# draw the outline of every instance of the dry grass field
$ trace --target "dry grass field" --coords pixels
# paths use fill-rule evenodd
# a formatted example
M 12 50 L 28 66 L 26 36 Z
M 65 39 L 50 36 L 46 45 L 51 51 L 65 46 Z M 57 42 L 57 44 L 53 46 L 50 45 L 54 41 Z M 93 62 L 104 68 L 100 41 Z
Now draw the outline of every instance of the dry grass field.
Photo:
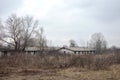
M 109 70 L 100 70 L 96 71 L 90 70 L 80 68 L 76 68 L 72 67 L 74 68 L 60 69 L 28 69 L 22 70 L 24 69 L 12 69 L 12 71 L 11 72 L 1 73 L 0 74 L 0 80 L 120 80 L 120 65 L 112 65 L 114 66 L 110 66 Z M 9 69 L 11 68 L 7 69 L 7 70 L 11 70 Z
M 27 55 L 22 56 L 20 55 L 18 56 L 12 56 L 1 58 L 0 59 L 0 80 L 120 80 L 120 66 L 119 62 L 120 58 L 118 56 L 110 55 L 96 55 L 90 56 L 92 55 L 78 56 L 72 56 L 72 58 L 68 55 L 65 57 L 59 55 L 59 59 L 58 56 L 46 56 L 46 58 L 45 59 L 33 56 Z

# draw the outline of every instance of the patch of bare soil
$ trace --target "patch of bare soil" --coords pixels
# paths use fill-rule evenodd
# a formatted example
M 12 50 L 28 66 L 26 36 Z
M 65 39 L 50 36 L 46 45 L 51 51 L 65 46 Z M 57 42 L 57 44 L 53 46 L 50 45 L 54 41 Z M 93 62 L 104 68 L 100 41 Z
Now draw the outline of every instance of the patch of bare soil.
M 53 75 L 51 74 L 55 75 L 56 71 L 57 70 L 41 70 L 37 69 L 39 70 L 27 69 L 25 70 L 23 70 L 17 73 L 18 75 L 23 76 L 29 76 L 40 75 L 44 76 L 45 75 Z
M 34 79 L 35 77 L 38 79 L 37 80 L 42 80 L 44 79 L 37 78 L 38 77 L 51 76 L 57 76 L 56 72 L 57 74 L 57 70 L 58 71 L 60 70 L 50 69 L 45 70 L 41 69 L 25 69 L 23 70 L 18 70 L 10 72 L 9 73 L 9 69 L 7 73 L 7 71 L 1 72 L 0 73 L 0 80 L 32 80 L 36 80 L 36 79 Z

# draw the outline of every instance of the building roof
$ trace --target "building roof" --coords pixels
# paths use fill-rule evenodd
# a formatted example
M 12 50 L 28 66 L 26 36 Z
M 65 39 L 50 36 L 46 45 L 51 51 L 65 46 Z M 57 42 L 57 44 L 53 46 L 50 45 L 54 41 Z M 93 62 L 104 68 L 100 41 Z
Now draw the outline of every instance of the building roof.
M 60 49 L 65 49 L 73 51 L 95 51 L 95 49 L 84 47 L 63 47 Z
M 38 47 L 27 47 L 26 46 L 25 51 L 40 51 L 40 48 Z M 60 48 L 54 47 L 45 47 L 47 48 L 42 48 L 47 51 L 50 50 L 56 50 Z
M 26 46 L 25 51 L 37 51 L 41 49 L 37 47 L 36 47 L 27 47 Z

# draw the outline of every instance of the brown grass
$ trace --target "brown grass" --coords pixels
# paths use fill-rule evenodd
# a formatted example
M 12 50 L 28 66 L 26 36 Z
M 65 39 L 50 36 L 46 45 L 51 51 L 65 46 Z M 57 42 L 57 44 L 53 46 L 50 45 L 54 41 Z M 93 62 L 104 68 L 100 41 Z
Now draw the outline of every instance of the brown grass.
M 0 68 L 2 68 L 0 69 L 9 67 L 16 68 L 33 68 L 37 69 L 35 68 L 42 69 L 40 68 L 49 69 L 53 69 L 58 68 L 56 69 L 60 68 L 59 69 L 63 68 L 76 67 L 85 68 L 95 70 L 105 70 L 109 68 L 109 66 L 110 66 L 114 64 L 120 64 L 120 54 L 108 54 L 96 55 L 92 54 L 86 55 L 73 55 L 69 54 L 59 55 L 44 55 L 46 54 L 40 55 L 36 55 L 22 54 L 18 54 L 16 55 L 15 55 L 3 57 L 0 58 Z
M 50 69 L 45 70 L 41 69 L 32 69 L 22 70 L 17 72 L 11 73 L 6 76 L 0 77 L 0 80 L 120 80 L 120 65 L 114 65 L 109 67 L 111 68 L 108 70 L 101 70 L 95 71 L 82 68 L 78 68 L 74 67 L 65 69 L 54 69 L 50 70 Z
M 58 55 L 54 54 L 50 55 L 36 55 L 22 54 L 19 54 L 15 55 L 3 57 L 0 58 L 0 80 L 38 80 L 81 80 L 79 79 L 84 80 L 120 80 L 120 54 L 111 54 L 93 55 L 69 55 L 71 54 Z

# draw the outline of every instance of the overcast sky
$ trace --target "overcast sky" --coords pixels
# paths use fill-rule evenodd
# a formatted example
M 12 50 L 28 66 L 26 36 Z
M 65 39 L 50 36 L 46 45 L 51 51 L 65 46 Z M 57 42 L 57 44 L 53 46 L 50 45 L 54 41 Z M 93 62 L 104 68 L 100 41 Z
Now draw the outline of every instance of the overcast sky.
M 75 39 L 78 44 L 79 45 L 83 46 L 87 44 L 85 43 L 90 39 L 91 35 L 97 32 L 102 32 L 108 42 L 109 46 L 114 45 L 119 46 L 120 48 L 120 0 L 0 0 L 0 18 L 1 18 L 4 20 L 13 13 L 17 13 L 16 14 L 21 16 L 26 15 L 30 15 L 34 17 L 39 20 L 42 27 L 44 27 L 46 36 L 47 38 L 48 39 L 52 41 L 52 45 L 61 46 L 59 45 L 64 45 L 68 44 L 70 39 Z

